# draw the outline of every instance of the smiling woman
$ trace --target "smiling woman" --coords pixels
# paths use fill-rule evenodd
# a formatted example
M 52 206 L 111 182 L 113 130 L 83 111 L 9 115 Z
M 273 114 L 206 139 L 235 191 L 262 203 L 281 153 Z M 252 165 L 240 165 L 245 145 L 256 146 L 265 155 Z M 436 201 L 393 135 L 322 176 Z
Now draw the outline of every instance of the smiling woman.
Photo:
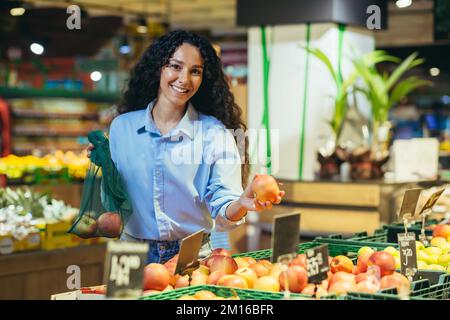
M 178 253 L 181 239 L 200 230 L 204 230 L 203 244 L 199 257 L 205 257 L 211 252 L 210 233 L 216 231 L 227 231 L 243 223 L 248 210 L 260 211 L 280 202 L 285 192 L 281 191 L 268 201 L 262 202 L 255 199 L 251 185 L 243 188 L 247 178 L 247 145 L 237 145 L 237 138 L 229 129 L 245 132 L 246 128 L 241 119 L 241 110 L 235 102 L 225 77 L 220 59 L 209 41 L 191 32 L 177 30 L 164 35 L 149 46 L 131 72 L 127 90 L 119 107 L 119 115 L 111 124 L 109 137 L 111 157 L 125 185 L 133 206 L 133 213 L 127 223 L 121 236 L 122 240 L 148 242 L 150 247 L 148 262 L 164 263 Z M 193 149 L 200 158 L 181 157 L 182 161 L 175 161 L 174 156 Z

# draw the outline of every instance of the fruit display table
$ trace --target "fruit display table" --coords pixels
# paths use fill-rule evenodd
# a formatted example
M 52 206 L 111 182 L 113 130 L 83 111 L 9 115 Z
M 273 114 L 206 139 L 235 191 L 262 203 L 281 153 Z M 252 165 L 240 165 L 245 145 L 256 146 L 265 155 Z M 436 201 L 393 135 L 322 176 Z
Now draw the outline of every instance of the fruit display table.
M 356 182 L 308 181 L 301 181 L 279 180 L 282 184 L 282 188 L 286 193 L 280 206 L 276 206 L 271 210 L 258 215 L 261 228 L 270 231 L 271 222 L 274 215 L 287 212 L 301 212 L 301 229 L 303 235 L 320 235 L 334 233 L 350 234 L 365 230 L 371 233 L 385 223 L 390 223 L 396 220 L 396 213 L 397 207 L 396 200 L 398 196 L 402 196 L 405 190 L 411 188 L 425 188 L 444 184 L 439 181 L 416 182 L 406 183 L 391 183 L 378 181 Z
M 50 299 L 51 295 L 60 292 L 68 291 L 67 282 L 72 273 L 67 273 L 68 267 L 72 265 L 79 266 L 80 270 L 80 281 L 82 287 L 96 285 L 103 282 L 103 273 L 105 254 L 105 244 L 99 244 L 95 245 L 86 245 L 70 248 L 59 249 L 48 251 L 38 251 L 13 254 L 4 256 L 0 256 L 0 299 Z

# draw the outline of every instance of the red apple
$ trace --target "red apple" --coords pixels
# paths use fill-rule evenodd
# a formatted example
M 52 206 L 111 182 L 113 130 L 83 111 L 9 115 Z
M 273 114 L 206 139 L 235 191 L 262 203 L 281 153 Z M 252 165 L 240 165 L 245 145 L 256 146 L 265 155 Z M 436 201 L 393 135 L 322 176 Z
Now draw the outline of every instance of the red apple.
M 314 295 L 315 291 L 315 289 L 316 285 L 314 284 L 309 284 L 300 292 L 303 294 Z
M 392 274 L 385 276 L 381 278 L 380 285 L 381 289 L 385 289 L 394 287 L 395 288 L 399 291 L 403 289 L 409 289 L 410 285 L 409 281 L 406 277 L 399 273 L 396 272 Z
M 144 290 L 163 290 L 169 285 L 170 281 L 170 275 L 166 267 L 161 264 L 156 263 L 152 263 L 147 265 L 144 269 Z
M 355 290 L 357 292 L 370 293 L 372 294 L 377 292 L 377 291 L 381 288 L 370 281 L 361 281 L 356 285 Z
M 282 291 L 288 286 L 289 291 L 296 293 L 300 293 L 308 284 L 308 276 L 306 270 L 302 267 L 295 265 L 290 267 L 285 271 L 281 272 L 279 276 L 279 281 Z
M 236 288 L 248 289 L 248 287 L 247 283 L 245 279 L 236 275 L 223 275 L 219 280 L 217 284 L 217 285 L 222 286 L 224 286 Z
M 251 268 L 257 274 L 258 278 L 264 276 L 268 276 L 271 270 L 262 263 L 258 262 L 253 264 L 252 264 L 248 267 Z
M 353 264 L 352 260 L 345 256 L 341 255 L 340 255 L 333 258 L 330 264 L 330 269 L 332 273 L 341 272 L 339 271 L 345 272 L 352 273 L 353 269 Z
M 207 279 L 206 283 L 209 285 L 216 285 L 218 281 L 221 277 L 225 275 L 226 274 L 222 271 L 218 270 L 218 271 L 211 272 Z
M 355 277 L 356 276 L 351 273 L 343 272 L 342 271 L 334 274 L 328 283 L 328 288 L 330 288 L 334 283 L 341 282 L 350 282 L 354 284 L 352 285 L 356 285 Z
M 237 264 L 233 258 L 228 256 L 220 255 L 215 255 L 213 256 L 212 256 L 210 261 L 208 261 L 210 272 L 211 273 L 218 270 L 222 271 L 226 274 L 233 274 L 238 268 Z
M 253 288 L 254 283 L 258 278 L 256 273 L 251 268 L 247 267 L 245 268 L 241 268 L 237 270 L 236 271 L 234 274 L 242 278 L 247 282 L 248 288 Z
M 433 233 L 433 237 L 442 237 L 446 239 L 449 237 L 450 237 L 450 226 L 449 224 L 445 224 L 443 225 L 438 225 L 434 228 Z
M 119 214 L 115 212 L 104 212 L 98 219 L 98 229 L 101 235 L 105 237 L 114 238 L 119 237 L 122 232 L 123 228 L 122 220 L 120 214 Z
M 328 292 L 328 293 L 332 294 L 341 295 L 345 294 L 350 291 L 354 291 L 356 286 L 354 280 L 353 282 L 349 281 L 340 281 L 335 283 L 329 287 Z
M 372 254 L 369 258 L 368 263 L 367 262 L 368 267 L 374 265 L 378 266 L 380 269 L 380 276 L 383 277 L 387 275 L 389 275 L 395 272 L 395 261 L 394 257 L 390 254 L 384 251 L 377 251 Z
M 218 255 L 231 256 L 231 254 L 229 250 L 222 248 L 217 248 L 213 250 L 212 251 L 210 255 Z
M 359 273 L 365 273 L 367 270 L 367 263 L 369 259 L 372 254 L 371 252 L 366 252 L 368 253 L 364 253 L 358 256 L 357 262 L 357 266 Z
M 257 174 L 254 178 L 251 184 L 252 191 L 253 191 L 257 200 L 263 203 L 267 201 L 274 203 L 279 195 L 280 191 L 277 181 L 270 175 L 262 174 L 261 175 Z
M 379 287 L 380 286 L 380 282 L 376 276 L 372 274 L 368 273 L 361 273 L 357 275 L 356 274 L 355 280 L 357 284 L 361 282 L 371 282 Z
M 295 265 L 301 266 L 302 267 L 306 269 L 307 268 L 306 263 L 306 254 L 298 254 L 296 258 L 291 261 L 290 266 Z

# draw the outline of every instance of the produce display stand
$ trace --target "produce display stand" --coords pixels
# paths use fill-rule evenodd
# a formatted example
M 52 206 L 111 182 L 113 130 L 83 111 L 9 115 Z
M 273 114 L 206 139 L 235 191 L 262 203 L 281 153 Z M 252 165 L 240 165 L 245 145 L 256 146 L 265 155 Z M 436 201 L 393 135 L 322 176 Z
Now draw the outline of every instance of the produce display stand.
M 219 297 L 228 298 L 236 296 L 241 300 L 280 300 L 284 298 L 284 292 L 270 292 L 255 290 L 241 289 L 210 285 L 200 285 L 198 286 L 186 287 L 169 291 L 164 293 L 145 296 L 140 298 L 140 300 L 173 300 L 185 295 L 193 295 L 197 292 L 203 290 L 207 290 Z M 311 299 L 311 295 L 297 294 L 290 293 L 290 299 Z
M 9 255 L 0 256 L 0 299 L 43 299 L 48 300 L 51 295 L 57 292 L 66 292 L 69 290 L 67 286 L 67 281 L 70 274 L 67 273 L 67 268 L 72 265 L 80 267 L 80 274 L 81 286 L 93 286 L 103 282 L 103 274 L 105 254 L 106 247 L 105 244 L 97 244 L 50 250 L 52 251 L 34 251 L 17 253 Z
M 281 204 L 266 212 L 261 212 L 258 216 L 260 229 L 271 231 L 272 215 L 297 211 L 302 213 L 301 224 L 302 235 L 313 235 L 342 233 L 350 235 L 365 229 L 371 233 L 380 228 L 385 224 L 389 224 L 396 220 L 396 199 L 398 194 L 403 194 L 404 190 L 412 188 L 427 188 L 445 183 L 440 181 L 426 181 L 406 183 L 391 183 L 379 181 L 353 181 L 349 182 L 284 180 L 279 179 L 286 194 Z

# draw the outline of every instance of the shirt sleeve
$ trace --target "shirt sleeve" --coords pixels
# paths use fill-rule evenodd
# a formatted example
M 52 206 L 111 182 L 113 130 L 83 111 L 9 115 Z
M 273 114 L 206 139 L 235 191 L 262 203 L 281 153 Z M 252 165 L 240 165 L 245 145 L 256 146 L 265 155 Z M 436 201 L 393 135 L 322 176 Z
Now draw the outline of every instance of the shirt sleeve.
M 245 217 L 238 221 L 229 220 L 226 215 L 226 210 L 232 202 L 238 200 L 243 192 L 241 181 L 241 158 L 233 136 L 227 129 L 222 129 L 218 132 L 216 131 L 210 145 L 205 161 L 210 161 L 211 165 L 210 174 L 205 199 L 206 206 L 210 212 L 213 219 L 215 219 L 215 230 L 220 232 L 233 229 L 245 222 Z

